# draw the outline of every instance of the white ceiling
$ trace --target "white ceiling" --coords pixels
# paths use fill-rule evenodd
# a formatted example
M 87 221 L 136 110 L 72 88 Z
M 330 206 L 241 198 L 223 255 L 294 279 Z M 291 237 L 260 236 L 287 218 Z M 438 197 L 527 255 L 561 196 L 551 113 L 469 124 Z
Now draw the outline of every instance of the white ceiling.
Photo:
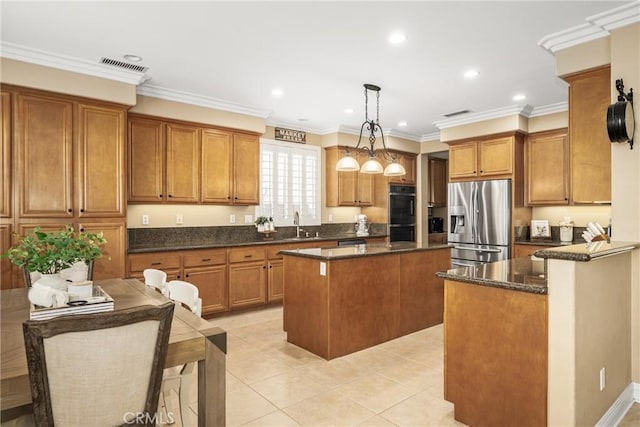
M 364 82 L 381 86 L 380 124 L 387 130 L 419 141 L 439 131 L 434 122 L 445 120 L 444 114 L 465 109 L 480 113 L 527 104 L 536 109 L 567 102 L 566 84 L 555 75 L 555 57 L 537 44 L 542 38 L 586 23 L 585 18 L 630 3 L 625 1 L 499 1 L 329 2 L 325 1 L 253 2 L 166 2 L 154 1 L 127 2 L 23 2 L 2 0 L 0 7 L 3 56 L 11 57 L 5 52 L 24 50 L 45 57 L 50 54 L 78 64 L 97 64 L 102 56 L 120 60 L 125 53 L 142 56 L 140 64 L 149 68 L 139 92 L 189 97 L 227 108 L 266 117 L 268 124 L 321 133 L 336 131 L 338 127 L 359 128 L 364 118 Z M 401 45 L 391 45 L 386 40 L 392 31 L 405 32 L 408 41 Z M 474 80 L 466 80 L 462 74 L 473 67 L 481 74 Z M 285 94 L 275 99 L 270 92 L 278 86 Z M 515 93 L 526 93 L 526 101 L 512 101 Z M 370 98 L 369 116 L 375 114 L 375 106 Z M 356 111 L 350 115 L 343 113 L 348 106 Z M 399 121 L 407 121 L 408 127 L 397 127 Z

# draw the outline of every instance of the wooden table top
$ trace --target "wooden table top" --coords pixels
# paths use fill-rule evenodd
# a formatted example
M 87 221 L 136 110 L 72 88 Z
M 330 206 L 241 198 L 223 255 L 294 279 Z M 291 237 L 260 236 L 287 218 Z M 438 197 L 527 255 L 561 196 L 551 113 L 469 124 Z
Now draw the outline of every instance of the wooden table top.
M 22 328 L 22 323 L 29 318 L 29 304 L 26 288 L 20 288 L 0 291 L 0 411 L 31 403 L 31 397 Z M 177 305 L 174 314 L 165 366 L 169 367 L 205 359 L 205 337 L 217 333 L 225 333 L 221 329 L 212 327 L 208 322 L 183 307 Z M 114 311 L 142 305 L 159 305 L 169 300 L 158 292 L 136 279 L 110 279 L 93 282 L 105 290 L 114 300 Z

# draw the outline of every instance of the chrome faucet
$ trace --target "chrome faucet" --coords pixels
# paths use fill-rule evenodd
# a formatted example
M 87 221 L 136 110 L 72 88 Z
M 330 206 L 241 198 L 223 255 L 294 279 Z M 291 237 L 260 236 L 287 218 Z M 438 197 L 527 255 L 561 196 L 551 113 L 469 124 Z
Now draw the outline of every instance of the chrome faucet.
M 299 212 L 297 211 L 295 211 L 294 216 L 294 221 L 293 219 L 294 224 L 296 227 L 296 238 L 300 238 L 300 226 L 299 221 L 300 223 L 299 216 Z

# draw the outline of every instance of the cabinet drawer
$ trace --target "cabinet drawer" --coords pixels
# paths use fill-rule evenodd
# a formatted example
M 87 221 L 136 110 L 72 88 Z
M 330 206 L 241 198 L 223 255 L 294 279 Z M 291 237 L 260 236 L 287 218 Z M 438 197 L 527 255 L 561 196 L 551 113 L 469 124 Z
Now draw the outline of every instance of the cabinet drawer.
M 279 251 L 288 249 L 290 245 L 274 245 L 272 246 L 268 246 L 266 250 L 267 254 L 267 259 L 282 259 L 283 257 L 282 255 L 278 253 Z
M 186 253 L 183 257 L 184 263 L 184 268 L 192 267 L 196 267 L 205 266 L 226 264 L 226 252 L 223 248 L 222 250 L 212 251 L 202 251 Z
M 245 248 L 234 248 L 229 250 L 229 263 L 234 263 L 252 261 L 265 260 L 265 247 L 247 247 Z
M 172 253 L 152 253 L 154 254 L 134 255 L 129 255 L 130 271 L 133 272 L 140 272 L 148 268 L 152 268 L 161 270 L 174 269 L 180 269 L 180 256 Z

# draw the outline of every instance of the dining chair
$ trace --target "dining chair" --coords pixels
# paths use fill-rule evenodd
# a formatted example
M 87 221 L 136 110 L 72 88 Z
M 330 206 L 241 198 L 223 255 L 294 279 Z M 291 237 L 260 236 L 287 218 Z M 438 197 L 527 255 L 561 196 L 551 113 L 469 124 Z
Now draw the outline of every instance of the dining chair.
M 167 294 L 166 289 L 167 279 L 167 275 L 164 271 L 156 269 L 144 269 L 143 272 L 144 280 L 145 284 L 154 288 L 158 291 L 165 295 Z
M 189 403 L 189 394 L 192 374 L 195 370 L 196 363 L 192 362 L 182 366 L 165 369 L 162 386 L 161 397 L 164 407 L 167 408 L 165 394 L 173 390 L 177 391 L 181 418 L 183 425 L 188 425 Z M 191 283 L 185 281 L 175 280 L 168 282 L 166 288 L 168 297 L 178 303 L 186 305 L 196 316 L 201 316 L 202 308 L 202 301 L 199 297 L 199 292 L 197 287 Z
M 39 426 L 117 425 L 132 424 L 154 426 L 158 420 L 156 414 L 175 303 L 167 302 L 159 306 L 140 306 L 118 311 L 58 317 L 41 321 L 28 320 L 22 324 L 32 397 L 35 423 Z

